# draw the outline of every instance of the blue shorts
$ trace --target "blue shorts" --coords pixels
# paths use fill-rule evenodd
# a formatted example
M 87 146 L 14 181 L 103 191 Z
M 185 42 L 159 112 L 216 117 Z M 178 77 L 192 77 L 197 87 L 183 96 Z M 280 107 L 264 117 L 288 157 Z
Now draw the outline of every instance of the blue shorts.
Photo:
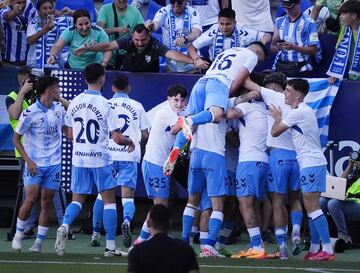
M 229 94 L 229 88 L 223 83 L 219 80 L 215 78 L 200 78 L 196 83 L 193 88 L 191 92 L 189 100 L 186 111 L 188 115 L 193 115 L 205 110 L 209 109 L 211 106 L 215 106 L 223 108 L 225 113 L 227 109 Z
M 227 188 L 225 184 L 226 172 L 226 166 L 225 157 L 216 153 L 206 151 L 198 149 L 193 149 L 190 159 L 188 181 L 188 188 L 189 194 L 198 193 L 202 192 L 207 186 L 207 192 L 209 197 L 214 197 L 227 195 Z
M 201 199 L 200 203 L 199 208 L 200 211 L 204 211 L 208 209 L 211 209 L 212 207 L 211 201 L 210 196 L 209 198 L 207 191 L 207 189 L 206 186 L 201 195 Z
M 237 168 L 236 177 L 237 181 L 236 190 L 236 197 L 254 196 L 258 198 L 256 199 L 262 200 L 265 198 L 266 182 L 268 174 L 268 163 L 257 161 L 249 161 L 247 162 L 239 162 Z
M 142 171 L 144 182 L 148 197 L 151 198 L 169 198 L 169 196 L 170 184 L 169 186 L 170 181 L 169 177 L 164 175 L 163 171 L 163 167 L 149 162 L 145 160 L 143 160 L 142 165 Z
M 323 166 L 308 167 L 300 170 L 300 174 L 301 188 L 302 192 L 325 192 L 326 190 L 326 165 L 321 165 Z
M 236 178 L 236 174 L 233 172 L 228 170 L 227 173 L 227 177 L 225 181 L 225 183 L 228 189 L 228 196 L 234 196 L 236 195 L 235 186 L 237 182 Z
M 129 161 L 114 161 L 112 165 L 115 178 L 118 186 L 125 186 L 130 188 L 134 190 L 136 189 L 137 175 L 137 162 Z
M 71 188 L 71 192 L 78 194 L 91 194 L 94 183 L 95 184 L 99 193 L 117 187 L 116 182 L 112 174 L 112 166 L 110 165 L 102 167 L 94 168 L 79 167 L 72 165 Z
M 38 172 L 36 175 L 32 175 L 29 171 L 27 167 L 25 166 L 23 178 L 25 187 L 28 186 L 39 184 L 40 186 L 41 187 L 45 189 L 58 190 L 60 186 L 61 176 L 61 163 L 56 165 L 45 167 L 37 167 Z
M 298 163 L 296 159 L 296 152 L 291 150 L 281 149 L 274 149 L 270 150 L 269 163 L 269 171 L 268 175 L 267 186 L 268 192 L 273 192 L 283 194 L 287 194 L 289 190 L 296 191 L 300 191 L 300 172 Z

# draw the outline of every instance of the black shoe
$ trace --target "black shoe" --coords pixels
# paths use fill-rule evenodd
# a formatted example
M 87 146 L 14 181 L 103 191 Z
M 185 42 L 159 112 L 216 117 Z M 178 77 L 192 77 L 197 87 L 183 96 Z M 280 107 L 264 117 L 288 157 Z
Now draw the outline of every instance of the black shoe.
M 346 242 L 344 242 L 346 241 L 342 239 L 338 239 L 335 241 L 334 248 L 335 253 L 343 253 L 345 250 L 347 246 Z
M 122 233 L 123 245 L 127 248 L 129 248 L 130 247 L 132 243 L 132 239 L 130 231 L 130 225 L 126 222 L 124 222 L 121 226 Z
M 24 231 L 24 235 L 23 239 L 31 239 L 35 234 L 33 230 L 33 227 L 27 227 L 27 229 L 26 227 Z
M 273 239 L 271 231 L 267 230 L 264 230 L 261 235 L 263 242 L 268 243 L 274 243 L 274 239 Z

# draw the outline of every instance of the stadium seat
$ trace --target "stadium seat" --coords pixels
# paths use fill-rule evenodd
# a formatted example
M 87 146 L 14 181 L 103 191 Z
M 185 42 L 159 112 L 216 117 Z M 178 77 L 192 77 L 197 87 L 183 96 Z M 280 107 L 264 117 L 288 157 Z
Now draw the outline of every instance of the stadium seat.
M 158 4 L 153 0 L 150 0 L 145 20 L 152 20 L 154 17 L 156 13 L 159 9 L 163 7 L 164 6 L 162 6 Z
M 55 9 L 60 10 L 65 7 L 68 7 L 73 10 L 84 9 L 88 10 L 89 11 L 92 22 L 96 22 L 96 14 L 94 2 L 93 0 L 83 0 L 79 1 L 71 0 L 56 0 L 55 7 Z

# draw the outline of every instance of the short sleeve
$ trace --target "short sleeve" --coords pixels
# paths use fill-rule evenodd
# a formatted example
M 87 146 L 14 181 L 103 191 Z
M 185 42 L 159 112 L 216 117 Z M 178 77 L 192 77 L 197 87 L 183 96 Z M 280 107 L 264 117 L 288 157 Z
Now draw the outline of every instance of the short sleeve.
M 141 104 L 140 113 L 140 122 L 139 126 L 140 128 L 138 129 L 143 130 L 150 128 L 150 123 L 147 117 L 145 110 Z
M 215 24 L 208 30 L 202 34 L 196 39 L 192 42 L 193 46 L 197 49 L 200 49 L 206 46 L 207 46 L 211 45 L 214 40 L 216 36 L 218 25 L 219 24 Z
M 159 56 L 165 57 L 166 53 L 170 50 L 167 46 L 157 41 L 154 41 L 157 43 L 159 52 Z
M 72 105 L 69 105 L 69 106 L 64 118 L 64 124 L 69 127 L 73 127 L 72 125 L 72 121 L 73 121 L 71 117 L 71 108 L 70 106 Z
M 191 13 L 191 28 L 196 28 L 200 30 L 201 31 L 202 31 L 202 27 L 200 19 L 200 13 L 196 10 L 192 8 L 188 11 Z
M 36 34 L 37 30 L 36 32 L 36 25 L 34 23 L 30 23 L 29 25 L 28 23 L 27 29 L 26 36 L 29 37 L 35 34 Z
M 119 120 L 115 110 L 109 105 L 109 109 L 107 118 L 107 122 L 108 128 L 110 132 L 114 131 L 122 127 L 121 121 Z
M 288 115 L 282 119 L 284 120 L 280 121 L 285 125 L 290 128 L 297 124 L 301 121 L 301 116 L 302 118 L 301 112 L 296 109 L 290 111 Z
M 22 113 L 20 117 L 19 121 L 16 127 L 15 132 L 19 134 L 19 135 L 23 135 L 30 129 L 31 125 L 31 110 L 29 109 L 25 109 Z
M 261 89 L 261 96 L 266 105 L 268 105 L 273 104 L 278 106 L 283 103 L 284 103 L 284 96 L 283 94 L 263 87 Z
M 308 33 L 309 37 L 308 36 L 309 45 L 318 45 L 320 43 L 318 35 L 316 23 L 311 20 L 311 22 L 309 22 L 309 29 Z
M 102 22 L 106 24 L 108 20 L 107 19 L 107 14 L 106 7 L 105 5 L 101 7 L 97 18 L 97 22 Z
M 101 31 L 99 37 L 99 41 L 97 42 L 101 43 L 104 43 L 109 42 L 109 37 L 107 33 L 101 28 Z
M 245 61 L 243 65 L 243 67 L 247 68 L 247 71 L 248 69 L 249 73 L 251 73 L 257 64 L 258 60 L 258 58 L 256 54 L 252 52 L 251 53 L 253 54 L 247 54 Z
M 70 30 L 70 27 L 69 27 L 65 29 L 61 34 L 59 38 L 63 39 L 64 40 L 66 44 L 70 44 L 72 41 L 73 33 L 74 32 Z
M 166 7 L 161 8 L 159 11 L 158 10 L 154 17 L 153 20 L 154 21 L 158 22 L 161 27 L 164 23 L 165 18 L 167 13 Z
M 123 37 L 121 37 L 115 40 L 119 47 L 119 49 L 122 49 L 127 50 L 129 47 L 129 37 L 127 36 Z
M 248 108 L 249 103 L 241 103 L 237 105 L 236 104 L 235 108 L 240 110 L 243 114 L 245 116 L 249 111 L 249 106 Z

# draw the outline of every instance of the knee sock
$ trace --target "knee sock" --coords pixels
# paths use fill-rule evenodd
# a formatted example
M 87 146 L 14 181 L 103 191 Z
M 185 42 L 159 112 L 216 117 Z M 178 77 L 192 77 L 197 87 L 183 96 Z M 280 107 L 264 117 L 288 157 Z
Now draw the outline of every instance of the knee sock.
M 104 204 L 103 202 L 100 194 L 98 194 L 98 195 L 95 202 L 93 206 L 93 235 L 100 235 L 101 226 L 103 221 Z
M 329 254 L 333 254 L 333 252 L 330 241 L 330 237 L 329 233 L 328 224 L 327 220 L 321 209 L 320 209 L 310 213 L 310 214 L 315 227 L 320 237 L 322 242 L 323 250 Z
M 275 236 L 279 247 L 282 248 L 286 247 L 287 236 L 286 227 L 281 227 L 283 228 L 275 228 Z
M 82 208 L 82 204 L 80 202 L 74 201 L 67 206 L 65 213 L 62 225 L 63 226 L 65 227 L 67 232 L 69 232 L 69 227 L 79 214 Z
M 193 241 L 198 232 L 198 227 L 196 226 L 192 226 L 189 240 L 190 245 L 194 244 L 193 243 Z
M 135 212 L 134 198 L 122 198 L 123 212 L 123 219 L 124 223 L 126 221 L 130 224 L 134 216 Z
M 262 248 L 262 243 L 260 229 L 259 227 L 251 227 L 253 228 L 248 228 L 247 230 L 249 234 L 250 238 L 250 247 L 255 249 L 257 250 L 261 250 Z
M 227 239 L 230 235 L 235 225 L 235 223 L 231 221 L 224 221 L 221 229 L 217 240 L 216 247 L 217 249 L 221 249 L 225 247 L 225 244 Z
M 145 220 L 142 227 L 139 237 L 137 239 L 138 242 L 142 242 L 147 240 L 150 237 L 151 233 L 150 235 L 150 230 L 147 223 L 147 220 Z
M 222 226 L 224 214 L 220 211 L 212 211 L 209 221 L 209 227 L 207 244 L 213 247 L 215 246 L 219 233 L 220 230 Z
M 106 248 L 111 250 L 115 249 L 115 242 L 117 223 L 117 215 L 116 204 L 114 203 L 104 204 L 103 220 L 106 236 Z
M 15 236 L 22 238 L 24 237 L 24 230 L 27 224 L 27 220 L 23 220 L 25 221 L 19 219 L 18 217 L 17 219 L 16 228 L 16 232 Z
M 197 210 L 197 208 L 196 208 L 190 204 L 187 204 L 184 210 L 183 214 L 182 233 L 182 240 L 188 243 L 190 243 L 190 237 L 193 224 L 195 218 L 195 214 Z
M 208 236 L 208 231 L 200 231 L 200 235 L 199 239 L 200 243 L 200 249 L 203 249 L 206 244 L 207 244 Z
M 314 224 L 312 218 L 311 220 L 311 216 L 308 212 L 308 221 L 310 232 L 310 243 L 311 243 L 309 251 L 313 253 L 317 253 L 319 251 L 320 247 L 320 237 Z
M 291 219 L 293 233 L 295 231 L 300 234 L 300 230 L 302 222 L 303 215 L 302 212 L 298 211 L 292 211 L 290 215 Z
M 207 110 L 204 110 L 195 115 L 190 117 L 190 118 L 192 121 L 192 125 L 199 125 L 203 124 L 210 123 L 213 121 L 214 117 L 211 111 Z
M 42 242 L 45 238 L 49 229 L 49 227 L 39 226 L 38 227 L 37 232 L 37 236 L 35 242 L 35 243 L 42 244 Z

